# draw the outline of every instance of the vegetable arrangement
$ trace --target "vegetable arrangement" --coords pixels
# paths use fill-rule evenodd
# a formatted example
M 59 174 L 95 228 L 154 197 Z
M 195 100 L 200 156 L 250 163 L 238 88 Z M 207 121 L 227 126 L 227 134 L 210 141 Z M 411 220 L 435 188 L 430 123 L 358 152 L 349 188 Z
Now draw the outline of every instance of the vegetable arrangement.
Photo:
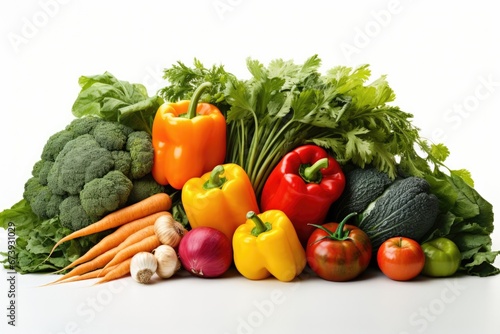
M 313 56 L 300 65 L 279 59 L 271 61 L 267 67 L 255 59 L 246 61 L 251 78 L 243 80 L 226 71 L 222 65 L 206 68 L 196 59 L 192 68 L 180 62 L 165 70 L 165 78 L 171 83 L 150 98 L 142 85 L 120 81 L 109 73 L 80 78 L 81 91 L 73 106 L 73 113 L 77 118 L 64 129 L 49 138 L 25 188 L 24 199 L 0 213 L 0 225 L 5 228 L 13 221 L 16 227 L 15 269 L 22 273 L 52 271 L 64 273 L 55 283 L 95 278 L 101 283 L 128 275 L 140 283 L 150 283 L 155 273 L 163 279 L 172 277 L 181 267 L 197 277 L 220 277 L 233 265 L 242 276 L 255 280 L 272 277 L 285 282 L 292 281 L 308 266 L 321 278 L 333 281 L 355 280 L 372 263 L 393 280 L 409 280 L 420 274 L 431 276 L 450 276 L 458 272 L 470 275 L 487 276 L 498 274 L 500 270 L 492 265 L 499 252 L 491 250 L 491 234 L 493 230 L 493 207 L 474 190 L 473 180 L 465 169 L 453 170 L 443 164 L 450 152 L 443 144 L 431 144 L 420 138 L 418 129 L 411 122 L 412 115 L 390 104 L 396 98 L 384 75 L 369 84 L 370 71 L 367 65 L 352 68 L 339 66 L 320 73 L 320 58 Z

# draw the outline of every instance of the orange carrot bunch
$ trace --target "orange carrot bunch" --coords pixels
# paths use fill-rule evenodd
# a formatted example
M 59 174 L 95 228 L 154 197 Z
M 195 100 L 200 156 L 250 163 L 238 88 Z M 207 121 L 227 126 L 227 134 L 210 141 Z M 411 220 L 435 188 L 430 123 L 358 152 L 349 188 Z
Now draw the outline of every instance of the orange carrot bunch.
M 86 253 L 58 272 L 71 269 L 68 273 L 48 285 L 102 277 L 96 284 L 107 282 L 128 275 L 130 271 L 130 263 L 133 256 L 142 251 L 151 252 L 162 243 L 155 231 L 154 224 L 161 217 L 167 217 L 173 219 L 170 213 L 172 203 L 170 197 L 164 193 L 159 193 L 139 202 L 109 214 L 100 220 L 59 240 L 53 248 L 51 254 L 61 243 L 77 238 L 86 236 L 114 228 L 118 228 L 103 239 Z

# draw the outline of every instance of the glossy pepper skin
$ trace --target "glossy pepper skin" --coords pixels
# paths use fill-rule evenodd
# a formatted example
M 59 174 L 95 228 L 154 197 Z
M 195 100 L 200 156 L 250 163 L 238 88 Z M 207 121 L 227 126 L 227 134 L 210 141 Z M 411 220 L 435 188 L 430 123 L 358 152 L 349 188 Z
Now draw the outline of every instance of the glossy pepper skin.
M 230 164 L 218 165 L 210 172 L 206 173 L 199 178 L 192 178 L 185 183 L 182 189 L 182 201 L 189 223 L 192 228 L 203 226 L 214 228 L 222 232 L 231 240 L 237 227 L 245 222 L 246 213 L 251 210 L 257 212 L 259 209 L 254 190 L 247 174 L 238 164 Z
M 450 239 L 443 237 L 439 237 L 439 238 L 426 242 L 421 245 L 425 255 L 425 262 L 422 274 L 433 277 L 445 277 L 452 276 L 459 269 L 462 257 L 458 246 Z
M 154 118 L 152 132 L 152 142 L 154 150 L 154 159 L 152 174 L 155 180 L 162 185 L 170 185 L 176 189 L 181 189 L 185 182 L 193 177 L 198 177 L 211 170 L 216 166 L 224 162 L 226 151 L 226 121 L 219 109 L 213 105 L 205 103 L 198 103 L 201 93 L 211 84 L 207 83 L 200 86 L 195 92 L 191 101 L 182 101 L 175 103 L 166 103 L 160 106 Z
M 258 280 L 273 276 L 281 281 L 287 282 L 291 281 L 302 272 L 307 262 L 304 250 L 299 240 L 291 222 L 283 212 L 278 210 L 269 210 L 258 215 L 251 211 L 247 213 L 245 223 L 237 228 L 233 237 L 233 246 L 234 262 L 237 269 L 244 277 L 253 280 Z
M 322 224 L 332 203 L 338 199 L 342 193 L 346 183 L 344 174 L 338 162 L 321 147 L 314 145 L 303 145 L 286 154 L 271 173 L 266 182 L 263 189 L 260 202 L 262 211 L 274 209 L 283 211 L 292 222 L 304 248 L 309 237 L 314 229 L 310 224 Z

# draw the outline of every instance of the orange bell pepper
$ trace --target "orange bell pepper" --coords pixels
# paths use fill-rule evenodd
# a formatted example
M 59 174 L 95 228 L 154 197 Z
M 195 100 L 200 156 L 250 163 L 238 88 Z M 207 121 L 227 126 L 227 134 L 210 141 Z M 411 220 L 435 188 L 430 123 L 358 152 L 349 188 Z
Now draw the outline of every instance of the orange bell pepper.
M 152 130 L 152 142 L 154 150 L 154 159 L 152 174 L 155 180 L 162 185 L 170 185 L 176 189 L 181 189 L 185 182 L 191 178 L 198 177 L 211 170 L 216 166 L 224 162 L 226 151 L 226 119 L 216 106 L 206 103 L 198 103 L 203 91 L 212 84 L 204 83 L 195 91 L 190 101 L 185 100 L 175 103 L 165 103 L 160 106 L 154 118 Z

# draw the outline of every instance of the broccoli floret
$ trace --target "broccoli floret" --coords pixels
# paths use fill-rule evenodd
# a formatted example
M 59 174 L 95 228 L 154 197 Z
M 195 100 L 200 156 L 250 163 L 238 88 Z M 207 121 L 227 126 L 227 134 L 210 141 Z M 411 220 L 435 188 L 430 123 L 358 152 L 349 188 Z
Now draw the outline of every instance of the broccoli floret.
M 110 171 L 114 166 L 114 161 L 111 152 L 99 146 L 96 140 L 89 134 L 85 134 L 74 139 L 66 144 L 64 148 L 57 157 L 55 162 L 48 176 L 48 185 L 55 194 L 62 195 L 66 193 L 73 195 L 78 195 L 86 183 L 96 178 L 100 178 Z
M 133 186 L 132 182 L 121 171 L 111 171 L 103 177 L 94 179 L 86 184 L 80 194 L 80 198 L 81 204 L 86 213 L 90 216 L 91 220 L 95 221 L 101 218 L 105 215 L 124 206 L 128 198 Z
M 128 199 L 128 204 L 132 204 L 140 201 L 153 195 L 158 193 L 165 192 L 165 187 L 157 183 L 154 179 L 150 173 L 144 177 L 139 179 L 133 180 L 133 187 Z
M 74 231 L 78 230 L 87 226 L 91 224 L 92 221 L 83 208 L 80 200 L 79 196 L 73 195 L 65 198 L 61 203 L 59 207 L 59 219 L 62 226 Z
M 74 134 L 75 138 L 82 135 L 87 134 L 92 134 L 96 125 L 102 122 L 103 122 L 103 120 L 99 118 L 95 117 L 84 117 L 82 118 L 78 118 L 72 121 L 66 128 L 66 130 L 71 132 Z
M 33 165 L 31 173 L 33 177 L 38 177 L 42 168 L 46 162 L 45 160 L 39 160 Z
M 108 122 L 101 122 L 96 125 L 94 129 L 93 136 L 100 146 L 110 151 L 116 151 L 121 150 L 125 147 L 127 140 L 128 135 L 131 133 L 131 129 L 122 125 L 118 123 Z
M 27 181 L 24 186 L 23 198 L 29 203 L 30 203 L 30 205 L 34 198 L 38 196 L 38 194 L 44 187 L 40 182 L 38 177 L 34 176 L 27 180 Z
M 38 175 L 39 180 L 42 185 L 46 185 L 48 184 L 48 180 L 47 179 L 54 162 L 50 161 L 44 161 L 43 165 L 42 165 Z
M 39 161 L 35 163 L 33 167 L 31 172 L 33 177 L 38 178 L 38 182 L 42 185 L 47 185 L 47 177 L 54 162 L 53 161 L 43 160 L 39 160 Z
M 151 139 L 150 135 L 143 131 L 136 131 L 129 135 L 126 147 L 127 151 L 129 151 L 132 159 L 131 166 L 131 178 L 136 179 L 142 178 L 146 175 L 151 172 L 153 164 L 153 157 L 154 151 L 151 143 Z
M 40 218 L 45 219 L 53 217 L 59 214 L 59 206 L 64 198 L 61 196 L 53 194 L 47 186 L 43 186 L 33 198 L 31 199 L 30 204 L 33 212 Z
M 71 131 L 63 130 L 56 133 L 50 137 L 44 146 L 41 156 L 42 160 L 51 161 L 55 161 L 55 159 L 68 142 L 72 140 L 77 136 Z
M 132 160 L 129 152 L 125 151 L 113 151 L 111 152 L 114 162 L 114 170 L 120 171 L 129 178 L 130 173 L 131 165 Z

